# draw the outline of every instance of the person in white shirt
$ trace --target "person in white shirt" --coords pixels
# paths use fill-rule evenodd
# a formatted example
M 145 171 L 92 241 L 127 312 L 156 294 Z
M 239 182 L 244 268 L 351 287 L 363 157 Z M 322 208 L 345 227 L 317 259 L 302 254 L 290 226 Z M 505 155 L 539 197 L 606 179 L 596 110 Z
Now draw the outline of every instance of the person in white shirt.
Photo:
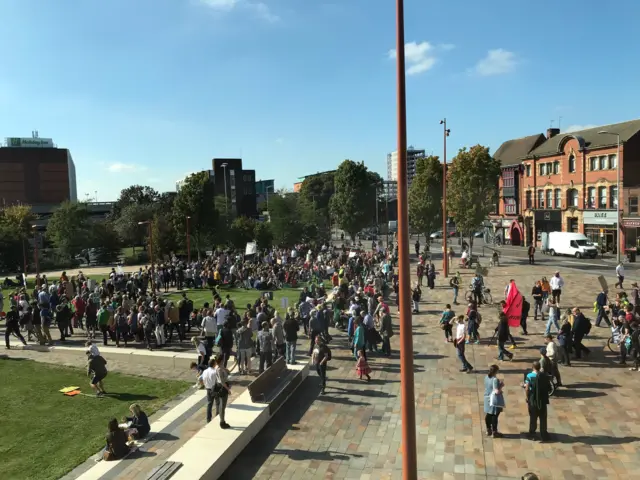
M 212 420 L 212 409 L 214 401 L 216 405 L 216 414 L 220 419 L 220 427 L 226 429 L 230 427 L 225 421 L 225 414 L 226 406 L 230 389 L 228 382 L 228 371 L 221 365 L 222 361 L 222 357 L 218 357 L 209 361 L 209 367 L 202 374 L 198 380 L 202 382 L 207 393 L 207 424 Z
M 227 310 L 224 306 L 220 306 L 215 312 L 214 316 L 215 316 L 216 321 L 217 325 L 219 328 L 223 326 L 227 319 L 229 314 L 229 310 Z
M 87 346 L 87 351 L 91 353 L 92 356 L 96 357 L 101 355 L 99 350 L 97 346 L 90 340 L 88 340 L 85 344 L 86 348 Z
M 454 340 L 454 344 L 456 348 L 458 358 L 461 362 L 462 366 L 461 372 L 469 373 L 473 371 L 473 367 L 467 360 L 465 356 L 465 336 L 466 328 L 463 315 L 459 315 L 457 318 L 456 335 Z
M 623 283 L 625 275 L 624 267 L 623 267 L 622 263 L 618 263 L 616 267 L 616 273 L 618 281 L 614 286 L 614 287 L 618 287 L 618 285 L 620 289 L 623 289 Z
M 551 360 L 553 366 L 553 370 L 552 375 L 556 378 L 558 386 L 562 386 L 561 379 L 559 370 L 558 361 L 560 356 L 558 347 L 553 340 L 552 335 L 547 335 L 545 338 L 547 342 L 546 349 L 546 353 L 547 357 Z
M 558 307 L 560 304 L 560 299 L 562 291 L 562 287 L 564 286 L 564 281 L 560 275 L 559 271 L 556 271 L 554 275 L 549 282 L 553 299 Z
M 206 338 L 207 347 L 210 353 L 212 351 L 217 334 L 218 330 L 216 320 L 212 315 L 211 310 L 207 309 L 204 313 L 204 316 L 202 322 L 201 327 Z

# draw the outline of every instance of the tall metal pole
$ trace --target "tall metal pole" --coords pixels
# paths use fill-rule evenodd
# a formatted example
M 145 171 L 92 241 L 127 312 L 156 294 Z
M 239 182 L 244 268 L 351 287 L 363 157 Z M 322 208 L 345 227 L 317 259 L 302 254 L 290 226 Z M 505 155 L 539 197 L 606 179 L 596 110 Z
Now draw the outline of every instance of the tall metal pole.
M 398 251 L 399 273 L 399 305 L 401 385 L 402 456 L 403 472 L 403 480 L 417 480 L 417 460 L 413 358 L 412 323 L 412 312 L 410 302 L 410 288 L 409 237 L 408 212 L 407 162 L 405 71 L 404 7 L 404 0 L 396 0 L 396 28 L 397 40 L 396 44 L 397 60 L 397 125 L 398 177 Z
M 33 229 L 34 247 L 34 260 L 35 264 L 36 280 L 36 286 L 40 288 L 39 268 L 38 253 L 37 232 L 35 228 Z
M 620 134 L 617 134 L 617 169 L 617 179 L 616 204 L 617 223 L 616 227 L 617 255 L 617 263 L 621 263 L 621 217 L 620 212 L 622 203 L 620 202 L 621 194 L 621 177 L 620 172 L 621 168 L 620 147 Z
M 443 229 L 443 274 L 446 279 L 449 271 L 448 258 L 448 254 L 447 243 L 448 239 L 446 195 L 447 177 L 447 139 L 448 133 L 446 121 L 446 117 L 441 122 L 443 125 L 443 140 L 444 144 L 443 159 L 443 176 L 442 199 Z
M 186 216 L 186 228 L 187 232 L 186 232 L 187 252 L 187 259 L 189 264 L 191 263 L 190 244 L 190 216 Z
M 150 220 L 148 224 L 149 238 L 150 259 L 151 267 L 151 281 L 152 293 L 155 293 L 155 273 L 154 269 L 153 250 L 153 246 L 152 225 Z

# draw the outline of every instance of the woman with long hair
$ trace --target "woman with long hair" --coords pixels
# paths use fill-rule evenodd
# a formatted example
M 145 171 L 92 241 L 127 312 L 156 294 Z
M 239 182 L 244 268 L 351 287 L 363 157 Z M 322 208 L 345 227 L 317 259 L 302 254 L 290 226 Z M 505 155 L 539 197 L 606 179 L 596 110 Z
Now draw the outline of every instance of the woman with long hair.
M 489 371 L 484 381 L 484 405 L 486 432 L 487 436 L 492 436 L 495 438 L 499 438 L 503 435 L 498 432 L 498 418 L 505 405 L 502 390 L 504 386 L 503 382 L 497 378 L 499 368 L 496 364 L 489 366 Z

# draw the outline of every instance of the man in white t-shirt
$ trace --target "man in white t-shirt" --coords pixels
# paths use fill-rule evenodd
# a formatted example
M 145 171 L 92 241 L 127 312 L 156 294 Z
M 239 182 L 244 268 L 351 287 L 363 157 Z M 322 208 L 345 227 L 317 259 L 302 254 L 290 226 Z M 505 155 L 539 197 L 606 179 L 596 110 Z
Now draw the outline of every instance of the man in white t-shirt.
M 202 329 L 206 338 L 206 343 L 209 355 L 211 355 L 218 329 L 217 326 L 216 319 L 212 315 L 210 310 L 206 310 L 205 315 L 203 318 L 201 326 Z
M 216 320 L 217 325 L 219 328 L 223 326 L 228 317 L 229 313 L 229 309 L 228 311 L 222 304 L 215 312 L 214 316 Z

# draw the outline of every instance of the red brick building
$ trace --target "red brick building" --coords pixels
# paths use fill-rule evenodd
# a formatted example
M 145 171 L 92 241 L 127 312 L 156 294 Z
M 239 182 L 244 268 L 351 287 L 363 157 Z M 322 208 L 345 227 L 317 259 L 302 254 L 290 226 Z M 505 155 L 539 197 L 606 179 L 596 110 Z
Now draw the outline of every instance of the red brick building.
M 563 231 L 584 233 L 593 241 L 606 247 L 608 251 L 615 251 L 618 244 L 623 248 L 636 245 L 635 237 L 631 246 L 625 239 L 625 223 L 629 228 L 629 233 L 637 234 L 640 218 L 626 220 L 625 215 L 629 215 L 630 205 L 621 205 L 622 226 L 617 226 L 617 210 L 621 197 L 628 203 L 635 202 L 635 217 L 637 217 L 637 195 L 619 193 L 617 189 L 617 169 L 620 168 L 621 184 L 624 192 L 637 192 L 640 185 L 640 119 L 621 123 L 561 134 L 558 129 L 549 129 L 546 136 L 539 135 L 543 140 L 530 150 L 520 161 L 519 180 L 516 204 L 516 215 L 521 216 L 525 245 L 540 241 L 541 232 Z M 509 187 L 504 184 L 510 182 L 510 169 L 505 166 L 501 180 L 499 213 L 512 212 Z M 618 158 L 616 133 L 620 135 L 620 158 Z M 502 148 L 510 142 L 505 142 L 496 153 L 496 158 Z

